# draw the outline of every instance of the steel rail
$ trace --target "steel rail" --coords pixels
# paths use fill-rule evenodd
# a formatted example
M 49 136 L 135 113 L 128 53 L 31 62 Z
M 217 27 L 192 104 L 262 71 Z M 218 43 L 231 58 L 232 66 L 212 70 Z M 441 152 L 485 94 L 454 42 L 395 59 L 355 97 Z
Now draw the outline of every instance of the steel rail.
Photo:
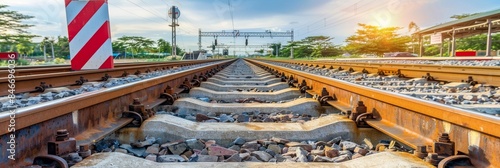
M 213 65 L 205 66 L 161 76 L 130 83 L 119 86 L 97 90 L 98 91 L 89 92 L 61 99 L 42 103 L 22 108 L 16 110 L 15 117 L 15 125 L 16 131 L 38 123 L 55 118 L 62 115 L 87 107 L 113 99 L 125 95 L 173 80 L 178 79 L 184 79 L 183 77 L 190 74 L 204 72 L 210 70 Z M 8 128 L 10 118 L 10 112 L 4 112 L 0 114 L 0 127 Z M 1 129 L 0 134 L 1 135 L 7 134 L 7 129 Z M 229 62 L 232 60 L 225 60 L 217 65 L 221 65 Z
M 437 80 L 444 81 L 459 82 L 467 80 L 469 76 L 472 76 L 474 80 L 480 83 L 496 86 L 500 86 L 500 67 L 472 66 L 458 66 L 417 64 L 401 64 L 379 63 L 371 63 L 367 62 L 363 63 L 359 62 L 347 62 L 313 61 L 284 60 L 258 59 L 261 60 L 267 60 L 275 62 L 288 63 L 318 67 L 322 67 L 331 68 L 329 67 L 337 68 L 342 67 L 342 69 L 347 70 L 351 68 L 355 71 L 361 71 L 365 70 L 371 73 L 377 73 L 380 71 L 398 71 L 407 77 L 415 78 L 419 78 L 426 75 L 429 73 Z
M 336 94 L 340 102 L 347 104 L 351 103 L 348 97 L 357 97 L 377 116 L 379 121 L 374 125 L 380 126 L 375 128 L 412 147 L 422 145 L 429 146 L 432 141 L 438 139 L 439 135 L 444 132 L 449 133 L 455 141 L 457 151 L 468 153 L 476 163 L 481 165 L 490 164 L 496 165 L 500 163 L 500 159 L 496 154 L 500 146 L 500 118 L 494 116 L 423 100 L 412 97 L 355 84 L 349 82 L 317 75 L 284 67 L 279 66 L 257 60 L 247 60 L 255 64 L 270 68 L 288 76 L 293 75 L 295 80 L 305 80 L 315 93 L 320 93 L 324 87 L 330 93 Z M 480 144 L 472 139 L 480 138 Z M 472 150 L 476 148 L 480 148 L 477 150 Z
M 30 75 L 39 74 L 53 73 L 64 72 L 69 72 L 73 71 L 70 65 L 64 64 L 66 65 L 49 65 L 27 66 L 16 66 L 15 68 L 16 72 L 13 74 L 16 76 Z M 179 63 L 195 63 L 200 61 L 198 60 L 184 60 L 184 61 L 162 62 L 142 62 L 120 63 L 115 63 L 115 68 L 131 66 L 136 66 L 140 65 L 147 66 L 153 64 L 174 63 L 172 62 Z M 0 77 L 5 77 L 9 74 L 8 69 L 10 68 L 6 67 L 0 67 Z
M 127 73 L 131 75 L 137 72 L 143 73 L 149 70 L 150 71 L 165 69 L 182 66 L 198 64 L 209 62 L 218 61 L 214 59 L 214 60 L 181 61 L 177 62 L 153 63 L 124 64 L 112 69 L 96 70 L 70 71 L 63 71 L 68 67 L 57 67 L 53 69 L 51 68 L 36 68 L 43 72 L 51 72 L 49 73 L 15 76 L 15 93 L 33 92 L 37 86 L 44 82 L 48 85 L 52 85 L 52 87 L 58 87 L 72 85 L 76 84 L 76 81 L 82 77 L 90 81 L 99 81 L 107 74 L 112 77 L 120 77 Z M 0 96 L 4 96 L 9 94 L 8 89 L 9 83 L 7 75 L 4 77 L 0 77 Z M 23 69 L 28 72 L 32 70 L 27 69 Z M 53 72 L 53 71 L 61 70 L 57 72 Z

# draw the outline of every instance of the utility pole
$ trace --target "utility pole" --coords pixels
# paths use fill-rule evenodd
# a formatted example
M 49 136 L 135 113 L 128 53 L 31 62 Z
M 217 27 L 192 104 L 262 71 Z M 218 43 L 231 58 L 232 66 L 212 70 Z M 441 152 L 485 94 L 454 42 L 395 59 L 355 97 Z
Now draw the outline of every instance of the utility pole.
M 46 50 L 46 45 L 44 41 L 43 44 L 43 49 L 44 61 L 47 61 Z
M 172 21 L 171 25 L 168 26 L 172 27 L 172 56 L 173 56 L 175 60 L 177 55 L 176 48 L 177 48 L 176 43 L 176 27 L 179 26 L 178 21 L 179 15 L 180 17 L 180 12 L 178 8 L 176 6 L 172 6 L 169 11 L 168 14 Z
M 277 45 L 277 57 L 279 57 L 279 52 L 281 45 L 281 43 L 278 47 Z
M 290 52 L 291 50 L 291 53 L 290 58 L 293 59 L 294 59 L 293 51 L 294 47 L 292 44 L 291 48 Z M 291 43 L 293 43 L 294 39 L 294 31 L 292 28 L 291 35 Z
M 52 56 L 52 60 L 54 60 L 55 59 L 54 54 L 54 46 L 53 45 L 54 41 L 51 41 L 51 46 Z
M 275 50 L 276 54 L 275 52 L 276 55 L 274 56 L 278 57 L 278 46 L 276 42 L 275 46 Z

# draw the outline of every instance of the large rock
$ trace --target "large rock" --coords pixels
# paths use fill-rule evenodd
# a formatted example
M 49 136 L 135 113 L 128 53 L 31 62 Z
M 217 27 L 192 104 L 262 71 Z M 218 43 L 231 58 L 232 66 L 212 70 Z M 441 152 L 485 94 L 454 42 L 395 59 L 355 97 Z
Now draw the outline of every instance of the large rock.
M 200 150 L 204 149 L 205 145 L 197 139 L 189 139 L 185 141 L 187 142 L 186 143 L 190 149 L 195 149 Z
M 338 163 L 350 160 L 348 156 L 346 155 L 343 155 L 339 156 L 335 158 L 334 157 L 334 162 L 337 163 Z
M 370 140 L 366 138 L 363 140 L 368 147 L 368 150 L 372 150 L 374 147 L 374 146 Z
M 341 144 L 340 145 L 343 149 L 344 150 L 354 151 L 354 149 L 359 145 L 353 142 L 347 141 L 343 141 L 339 143 Z
M 124 144 L 120 145 L 120 148 L 127 150 L 129 153 L 133 153 L 134 155 L 138 157 L 142 157 L 144 154 L 146 150 L 144 147 L 140 148 L 133 148 L 131 145 L 127 144 Z
M 145 159 L 148 160 L 156 162 L 157 160 L 157 155 L 153 154 L 149 154 L 148 157 L 147 155 Z
M 366 149 L 362 148 L 358 146 L 358 148 L 357 146 L 354 150 L 355 153 L 358 153 L 362 155 L 362 156 L 366 155 L 369 151 Z
M 237 115 L 239 116 L 235 119 L 239 122 L 249 122 L 250 121 L 250 117 L 248 115 L 242 114 L 243 115 Z
M 140 142 L 136 142 L 131 144 L 132 146 L 137 148 L 146 147 L 151 145 L 155 143 L 156 142 L 156 138 L 152 137 L 146 137 L 144 141 Z
M 308 158 L 307 156 L 308 152 L 301 148 L 297 148 L 296 150 L 297 162 L 308 162 Z
M 233 118 L 225 114 L 221 114 L 219 117 L 219 121 L 222 122 L 232 122 L 235 120 Z
M 338 150 L 327 146 L 325 146 L 324 151 L 324 155 L 330 158 L 332 158 L 336 157 L 340 155 Z
M 282 150 L 279 145 L 274 144 L 270 144 L 269 146 L 268 144 L 268 149 L 273 151 L 273 152 L 277 154 L 281 154 L 282 152 Z
M 320 156 L 318 155 L 314 157 L 313 162 L 334 162 L 334 160 L 335 159 L 331 158 L 324 156 Z
M 277 142 L 275 143 L 285 144 L 290 142 L 291 141 L 281 138 L 273 137 L 272 136 L 271 141 Z
M 160 149 L 158 144 L 153 144 L 155 145 L 150 146 L 146 149 L 146 153 L 151 154 L 158 154 Z
M 243 160 L 247 160 L 250 156 L 250 153 L 239 153 L 239 157 Z
M 209 146 L 208 149 L 208 154 L 214 156 L 231 156 L 235 154 L 236 153 L 238 153 L 238 151 L 233 150 L 218 146 Z
M 260 149 L 259 148 L 262 146 L 256 141 L 250 141 L 252 142 L 247 142 L 244 144 L 243 144 L 241 148 L 248 149 L 252 151 L 256 151 Z
M 214 140 L 209 140 L 205 142 L 205 147 L 207 147 L 212 146 L 216 144 L 216 141 Z
M 268 162 L 272 157 L 270 154 L 264 151 L 255 151 L 251 153 L 251 156 L 253 156 L 260 160 L 264 162 Z
M 323 150 L 311 150 L 311 154 L 314 155 L 325 156 L 325 151 Z
M 272 156 L 273 158 L 276 154 L 273 150 L 267 149 L 266 149 L 265 152 L 266 152 Z
M 254 156 L 250 156 L 250 158 L 249 156 L 247 160 L 244 161 L 247 162 L 262 162 L 262 161 L 258 159 Z
M 352 159 L 356 159 L 362 157 L 363 157 L 363 155 L 359 153 L 357 153 L 353 155 L 352 158 Z
M 218 156 L 202 155 L 198 155 L 198 159 L 197 162 L 217 162 L 218 158 Z
M 168 146 L 168 148 L 171 153 L 175 155 L 180 155 L 186 151 L 188 146 L 187 145 L 186 143 L 179 143 L 179 144 Z
M 207 120 L 214 119 L 206 115 L 197 113 L 195 117 L 196 117 L 196 121 L 199 122 L 203 122 Z
M 238 153 L 236 153 L 234 154 L 227 159 L 223 161 L 225 162 L 241 162 L 242 159 Z
M 245 144 L 246 141 L 242 138 L 241 137 L 237 137 L 233 142 L 233 144 L 237 145 L 241 145 L 240 146 L 244 144 Z
M 186 161 L 185 158 L 182 157 L 178 155 L 160 155 L 162 156 L 158 156 L 157 161 L 160 162 L 184 162 Z
M 285 146 L 292 147 L 300 147 L 306 150 L 307 151 L 311 151 L 313 149 L 311 145 L 297 142 L 290 142 L 285 144 L 287 145 Z
M 240 151 L 241 147 L 237 145 L 232 145 L 232 146 L 228 148 L 236 151 Z

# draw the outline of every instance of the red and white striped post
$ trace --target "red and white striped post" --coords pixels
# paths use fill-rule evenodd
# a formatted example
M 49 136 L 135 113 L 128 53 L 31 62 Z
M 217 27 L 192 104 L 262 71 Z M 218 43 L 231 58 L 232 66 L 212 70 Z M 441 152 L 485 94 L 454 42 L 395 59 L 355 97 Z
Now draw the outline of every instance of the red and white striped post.
M 111 41 L 108 6 L 107 0 L 65 0 L 69 42 L 70 50 L 71 66 L 73 70 L 92 69 L 106 69 L 113 68 L 112 46 Z

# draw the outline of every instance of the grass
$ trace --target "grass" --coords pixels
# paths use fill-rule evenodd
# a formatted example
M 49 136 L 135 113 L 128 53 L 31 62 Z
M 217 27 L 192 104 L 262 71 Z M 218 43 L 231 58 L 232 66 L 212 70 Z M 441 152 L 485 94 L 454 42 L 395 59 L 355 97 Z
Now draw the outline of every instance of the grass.
M 28 60 L 20 59 L 16 60 L 15 62 L 17 66 L 22 65 L 29 65 L 30 63 Z M 7 67 L 9 64 L 10 63 L 6 60 L 2 60 L 1 62 L 0 60 L 0 67 Z

